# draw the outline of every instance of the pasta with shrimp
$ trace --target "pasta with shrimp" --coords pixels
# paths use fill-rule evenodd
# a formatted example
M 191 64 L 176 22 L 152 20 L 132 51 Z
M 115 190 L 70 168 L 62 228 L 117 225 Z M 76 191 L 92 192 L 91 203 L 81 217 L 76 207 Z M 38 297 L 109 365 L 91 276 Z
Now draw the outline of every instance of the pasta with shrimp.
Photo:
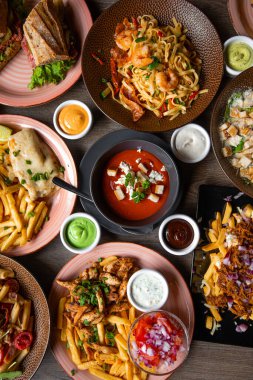
M 186 35 L 187 31 L 174 17 L 170 26 L 160 26 L 157 19 L 151 15 L 144 15 L 136 18 L 132 18 L 131 22 L 125 17 L 122 23 L 117 24 L 114 37 L 116 46 L 111 49 L 110 65 L 111 69 L 111 82 L 106 83 L 112 94 L 113 99 L 131 111 L 134 121 L 138 121 L 143 115 L 146 109 L 151 111 L 159 118 L 167 116 L 171 120 L 184 113 L 191 107 L 192 103 L 201 94 L 206 93 L 208 89 L 200 89 L 199 79 L 201 70 L 202 62 L 193 45 Z

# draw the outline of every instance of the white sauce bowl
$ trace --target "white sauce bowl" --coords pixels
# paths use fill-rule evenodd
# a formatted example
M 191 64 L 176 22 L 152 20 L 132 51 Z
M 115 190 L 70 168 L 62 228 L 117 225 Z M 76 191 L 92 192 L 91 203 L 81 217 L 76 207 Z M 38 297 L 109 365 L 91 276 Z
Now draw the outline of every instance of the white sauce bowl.
M 232 77 L 233 78 L 240 74 L 243 71 L 238 71 L 231 68 L 226 62 L 226 50 L 229 45 L 234 42 L 242 42 L 248 45 L 253 49 L 253 41 L 251 38 L 244 36 L 234 36 L 225 41 L 224 46 L 223 54 L 224 53 L 225 70 L 228 76 Z M 253 65 L 253 63 L 252 65 L 251 68 Z
M 171 137 L 171 148 L 173 153 L 176 157 L 177 158 L 183 162 L 188 163 L 196 163 L 202 161 L 208 154 L 210 150 L 211 144 L 209 135 L 205 129 L 199 125 L 194 123 L 190 123 L 174 131 Z M 192 159 L 189 158 L 184 155 L 177 150 L 176 145 L 177 136 L 182 132 L 187 130 L 192 131 L 190 130 L 195 130 L 199 132 L 205 140 L 205 147 L 201 153 L 194 158 Z
M 86 213 L 79 212 L 77 213 L 72 214 L 65 219 L 61 226 L 60 231 L 60 235 L 61 241 L 65 248 L 70 251 L 76 254 L 83 254 L 88 252 L 95 248 L 99 242 L 101 235 L 101 230 L 99 225 L 96 219 L 90 215 Z M 91 245 L 86 248 L 76 248 L 69 243 L 66 236 L 66 230 L 69 223 L 76 218 L 84 218 L 88 219 L 92 222 L 93 222 L 96 228 L 96 237 L 94 241 Z
M 53 123 L 56 130 L 61 136 L 65 138 L 70 140 L 74 140 L 79 139 L 85 136 L 90 130 L 92 126 L 93 118 L 92 114 L 88 106 L 82 102 L 77 100 L 69 100 L 61 103 L 56 109 L 53 116 Z M 87 126 L 81 133 L 73 135 L 68 134 L 63 131 L 59 124 L 58 120 L 60 112 L 65 106 L 69 106 L 70 105 L 77 105 L 81 107 L 87 112 L 88 118 L 88 124 Z
M 163 307 L 167 300 L 169 293 L 169 287 L 167 282 L 164 276 L 159 272 L 154 270 L 148 269 L 141 269 L 133 274 L 130 278 L 127 285 L 127 294 L 129 302 L 138 310 L 143 312 L 147 312 L 161 309 Z M 134 298 L 133 293 L 133 286 L 136 279 L 137 281 L 137 278 L 143 275 L 147 275 L 148 278 L 153 278 L 155 277 L 159 279 L 159 280 L 162 285 L 163 290 L 162 297 L 159 303 L 157 303 L 149 307 L 147 306 L 143 306 Z
M 166 218 L 161 224 L 159 230 L 159 239 L 162 246 L 166 251 L 174 255 L 179 256 L 185 255 L 191 253 L 197 246 L 199 242 L 200 238 L 200 233 L 199 228 L 196 222 L 190 217 L 186 215 L 182 214 L 175 214 Z M 169 244 L 166 239 L 165 241 L 164 234 L 164 229 L 169 222 L 175 219 L 180 219 L 184 220 L 190 224 L 193 230 L 193 239 L 190 245 L 187 247 L 183 249 L 175 249 L 169 246 Z

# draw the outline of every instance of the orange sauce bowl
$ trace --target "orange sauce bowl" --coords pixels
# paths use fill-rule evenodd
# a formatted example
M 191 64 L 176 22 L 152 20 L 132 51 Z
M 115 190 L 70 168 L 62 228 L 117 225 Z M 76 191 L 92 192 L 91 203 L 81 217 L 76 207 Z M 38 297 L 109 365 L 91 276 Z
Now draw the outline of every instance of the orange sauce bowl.
M 69 100 L 60 104 L 56 109 L 54 113 L 53 120 L 54 126 L 57 132 L 63 137 L 67 139 L 73 140 L 78 139 L 84 137 L 88 133 L 92 126 L 93 117 L 91 112 L 88 106 L 82 102 L 77 100 Z

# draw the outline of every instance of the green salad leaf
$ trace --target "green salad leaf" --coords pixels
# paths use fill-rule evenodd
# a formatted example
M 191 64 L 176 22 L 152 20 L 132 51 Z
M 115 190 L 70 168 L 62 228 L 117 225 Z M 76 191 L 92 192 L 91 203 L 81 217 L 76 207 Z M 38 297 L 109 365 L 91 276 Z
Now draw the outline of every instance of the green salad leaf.
M 242 138 L 240 142 L 235 148 L 234 146 L 232 150 L 233 152 L 234 153 L 238 153 L 242 151 L 244 146 L 244 141 Z
M 40 87 L 46 84 L 51 84 L 49 83 L 57 84 L 65 78 L 68 70 L 72 67 L 75 62 L 75 60 L 68 60 L 64 61 L 56 61 L 50 64 L 39 66 L 36 67 L 33 71 L 31 81 L 28 86 L 31 90 L 37 87 Z
M 238 92 L 234 92 L 236 93 L 233 93 L 231 97 L 229 98 L 226 108 L 224 116 L 224 120 L 227 121 L 230 119 L 230 109 L 235 99 L 238 99 L 242 97 L 242 93 Z

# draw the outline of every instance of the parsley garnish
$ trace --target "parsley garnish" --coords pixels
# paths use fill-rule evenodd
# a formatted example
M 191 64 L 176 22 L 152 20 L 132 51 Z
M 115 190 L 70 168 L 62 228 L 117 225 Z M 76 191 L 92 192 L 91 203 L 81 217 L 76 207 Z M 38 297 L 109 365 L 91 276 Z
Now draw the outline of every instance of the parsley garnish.
M 30 175 L 32 175 L 33 174 L 31 170 L 32 169 L 27 169 L 27 173 Z
M 26 164 L 31 165 L 32 161 L 31 163 L 31 160 L 26 160 Z
M 102 262 L 103 258 L 99 257 L 101 258 L 97 258 L 99 259 L 96 261 L 101 262 Z
M 64 173 L 65 171 L 65 169 L 62 165 L 61 167 L 60 165 L 59 172 Z
M 99 341 L 99 339 L 97 327 L 93 327 L 93 335 L 88 339 L 88 343 L 95 343 Z
M 105 335 L 107 338 L 109 342 L 110 347 L 111 346 L 114 346 L 115 345 L 115 341 L 114 334 L 113 332 L 107 330 Z
M 35 173 L 31 178 L 32 180 L 36 182 L 40 180 L 47 180 L 49 179 L 49 175 L 48 172 L 44 172 L 46 173 Z
M 28 217 L 34 217 L 35 215 L 36 214 L 32 211 L 28 213 Z
M 14 151 L 13 154 L 16 158 L 19 154 L 20 152 L 20 151 L 19 149 L 18 151 Z
M 12 182 L 7 176 L 6 178 L 5 176 L 4 181 L 6 185 L 11 185 L 12 183 Z
M 71 370 L 71 374 L 73 377 L 76 373 L 76 370 L 74 369 Z
M 240 143 L 235 147 L 232 148 L 233 153 L 237 153 L 242 151 L 244 146 L 244 141 L 245 140 L 241 139 Z
M 133 177 L 131 173 L 128 173 L 125 178 L 125 184 L 126 188 L 130 183 L 130 186 L 134 187 L 135 178 Z
M 138 191 L 134 191 L 132 195 L 132 199 L 133 199 L 135 203 L 139 203 L 141 200 L 145 199 L 145 193 Z
M 10 151 L 8 147 L 6 150 L 5 148 L 5 153 L 9 154 Z
M 21 182 L 22 185 L 26 183 L 26 180 L 24 179 L 22 179 Z
M 145 190 L 149 188 L 151 184 L 149 180 L 145 180 L 142 184 L 143 189 L 145 189 Z
M 83 323 L 86 327 L 87 326 L 91 323 L 87 320 L 84 320 Z

